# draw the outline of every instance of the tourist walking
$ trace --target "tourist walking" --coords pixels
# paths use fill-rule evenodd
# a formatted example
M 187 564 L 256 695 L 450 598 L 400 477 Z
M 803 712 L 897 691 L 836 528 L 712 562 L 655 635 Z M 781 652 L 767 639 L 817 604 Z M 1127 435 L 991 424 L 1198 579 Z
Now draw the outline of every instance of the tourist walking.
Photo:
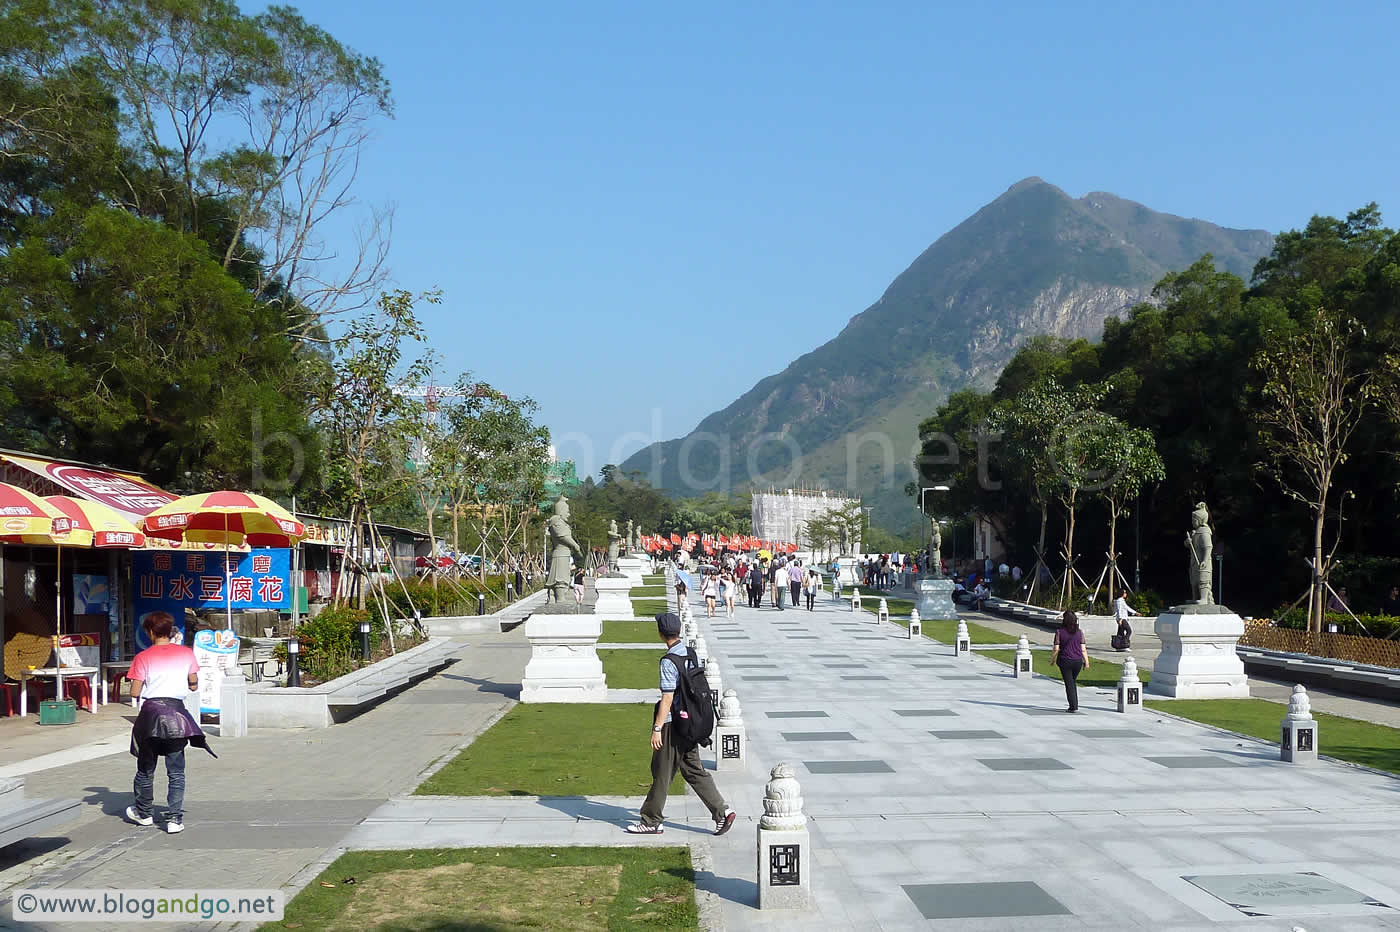
M 715 609 L 720 587 L 719 578 L 716 574 L 707 573 L 702 583 L 701 594 L 705 601 L 707 618 L 713 618 L 715 614 Z
M 1129 616 L 1140 614 L 1127 603 L 1127 589 L 1121 589 L 1114 605 L 1114 614 L 1117 625 L 1117 630 L 1111 641 L 1111 646 L 1118 651 L 1124 651 L 1130 649 L 1132 629 L 1128 621 Z
M 125 818 L 138 825 L 153 826 L 154 774 L 159 760 L 164 757 L 168 786 L 165 830 L 171 835 L 183 831 L 183 802 L 186 788 L 185 747 L 190 744 L 204 749 L 214 756 L 200 727 L 184 705 L 185 697 L 198 689 L 198 665 L 192 648 L 172 643 L 174 619 L 168 612 L 156 611 L 146 617 L 142 624 L 153 645 L 136 655 L 127 674 L 133 700 L 138 701 L 140 708 L 131 733 L 130 753 L 137 758 L 137 770 L 133 784 L 135 803 L 125 809 Z
M 709 810 L 715 822 L 714 835 L 724 835 L 732 826 L 737 815 L 727 805 L 701 760 L 697 746 L 682 747 L 672 732 L 672 708 L 682 669 L 699 666 L 695 655 L 680 641 L 681 621 L 674 613 L 664 613 L 656 617 L 659 637 L 668 647 L 660 662 L 659 686 L 661 697 L 655 708 L 650 740 L 652 785 L 640 811 L 640 821 L 627 826 L 625 831 L 632 834 L 663 834 L 662 824 L 669 786 L 678 769 L 685 781 Z
M 805 574 L 801 566 L 801 561 L 795 561 L 787 570 L 792 605 L 796 608 L 801 604 L 801 591 Z
M 1052 664 L 1057 665 L 1062 675 L 1068 702 L 1068 712 L 1078 712 L 1077 678 L 1081 672 L 1089 669 L 1090 664 L 1084 642 L 1084 635 L 1079 626 L 1077 615 L 1072 611 L 1064 611 L 1060 627 L 1055 631 L 1051 660 Z
M 808 611 L 814 611 L 814 603 L 817 593 L 821 591 L 822 583 L 820 574 L 816 568 L 813 567 L 808 570 L 805 586 L 806 606 Z
M 764 589 L 765 575 L 763 567 L 755 562 L 747 575 L 749 599 L 749 607 L 754 609 L 761 608 L 762 597 Z
M 771 565 L 769 582 L 773 604 L 779 611 L 783 611 L 783 594 L 787 587 L 785 572 L 775 560 Z
M 726 571 L 722 578 L 723 591 L 722 593 L 726 610 L 726 617 L 732 619 L 735 615 L 735 605 L 737 594 L 738 582 L 731 572 Z

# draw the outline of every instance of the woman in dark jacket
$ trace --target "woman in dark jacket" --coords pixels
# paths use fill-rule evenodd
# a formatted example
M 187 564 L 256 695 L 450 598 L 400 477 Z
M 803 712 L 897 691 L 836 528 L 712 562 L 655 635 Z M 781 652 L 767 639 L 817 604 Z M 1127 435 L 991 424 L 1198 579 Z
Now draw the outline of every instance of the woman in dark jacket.
M 136 655 L 127 676 L 131 683 L 131 696 L 141 704 L 132 732 L 129 752 L 137 758 L 137 771 L 134 783 L 135 804 L 125 809 L 126 818 L 139 825 L 149 826 L 154 823 L 153 810 L 154 773 L 159 759 L 165 758 L 168 783 L 166 832 L 173 834 L 183 831 L 183 801 L 185 789 L 185 767 L 184 748 L 188 742 L 213 754 L 199 725 L 184 706 L 184 698 L 198 687 L 198 666 L 192 649 L 172 643 L 174 620 L 168 612 L 152 612 L 142 624 L 153 645 Z
M 1059 667 L 1064 683 L 1069 707 L 1067 711 L 1073 713 L 1078 711 L 1077 682 L 1078 675 L 1089 668 L 1089 660 L 1085 646 L 1083 632 L 1079 626 L 1076 614 L 1072 611 L 1065 611 L 1062 617 L 1061 626 L 1055 631 L 1051 661 Z

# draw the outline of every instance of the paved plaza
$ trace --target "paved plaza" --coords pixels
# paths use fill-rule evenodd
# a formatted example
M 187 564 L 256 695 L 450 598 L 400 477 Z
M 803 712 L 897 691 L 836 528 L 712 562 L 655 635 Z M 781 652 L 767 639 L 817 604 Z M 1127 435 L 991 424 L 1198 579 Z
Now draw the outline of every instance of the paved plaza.
M 709 815 L 691 794 L 671 799 L 665 836 L 637 838 L 620 831 L 636 814 L 641 798 L 491 798 L 411 797 L 418 781 L 511 705 L 528 655 L 522 632 L 462 637 L 461 662 L 347 724 L 316 732 L 262 732 L 245 740 L 216 742 L 220 761 L 192 755 L 187 833 L 171 838 L 121 822 L 133 768 L 124 752 L 30 774 L 46 795 L 81 795 L 92 807 L 61 839 L 35 840 L 0 866 L 4 889 L 37 882 L 84 887 L 170 885 L 193 869 L 228 886 L 301 886 L 343 849 L 513 844 L 691 845 L 703 926 L 732 929 L 1308 929 L 1400 928 L 1400 780 L 1340 763 L 1295 767 L 1278 762 L 1277 748 L 1155 713 L 1119 715 L 1107 690 L 1083 689 L 1081 714 L 1067 715 L 1061 684 L 1042 678 L 1015 680 L 1007 667 L 979 657 L 955 659 L 950 649 L 828 599 L 812 612 L 739 609 L 735 620 L 697 618 L 725 682 L 740 695 L 749 742 L 747 771 L 716 778 L 741 819 L 726 837 L 712 838 Z M 796 765 L 812 839 L 813 909 L 798 914 L 756 910 L 756 827 L 768 771 L 781 760 Z M 639 711 L 638 782 L 647 768 L 645 712 Z M 616 699 L 654 698 L 615 690 Z

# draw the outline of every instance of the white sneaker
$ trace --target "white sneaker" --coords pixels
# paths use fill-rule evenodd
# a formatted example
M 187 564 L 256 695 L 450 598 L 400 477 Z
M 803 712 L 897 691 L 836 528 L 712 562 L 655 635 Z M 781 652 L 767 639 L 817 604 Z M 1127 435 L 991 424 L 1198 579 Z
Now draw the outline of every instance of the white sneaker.
M 128 806 L 125 811 L 125 815 L 126 819 L 135 824 L 143 826 L 150 826 L 154 824 L 154 820 L 152 816 L 141 817 L 134 806 Z
M 165 829 L 168 834 L 177 834 L 185 830 L 182 821 L 170 821 L 166 823 Z

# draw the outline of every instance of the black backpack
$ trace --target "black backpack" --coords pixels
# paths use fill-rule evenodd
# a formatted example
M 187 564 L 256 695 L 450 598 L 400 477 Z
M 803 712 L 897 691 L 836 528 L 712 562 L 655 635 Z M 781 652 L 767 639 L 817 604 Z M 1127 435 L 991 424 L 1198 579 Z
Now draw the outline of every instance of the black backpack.
M 673 697 L 671 713 L 671 738 L 676 747 L 685 751 L 697 746 L 709 747 L 715 726 L 715 712 L 713 694 L 708 683 L 704 668 L 700 665 L 693 649 L 688 649 L 683 663 L 678 661 L 678 655 L 667 653 L 662 659 L 671 661 L 678 671 L 678 681 Z

